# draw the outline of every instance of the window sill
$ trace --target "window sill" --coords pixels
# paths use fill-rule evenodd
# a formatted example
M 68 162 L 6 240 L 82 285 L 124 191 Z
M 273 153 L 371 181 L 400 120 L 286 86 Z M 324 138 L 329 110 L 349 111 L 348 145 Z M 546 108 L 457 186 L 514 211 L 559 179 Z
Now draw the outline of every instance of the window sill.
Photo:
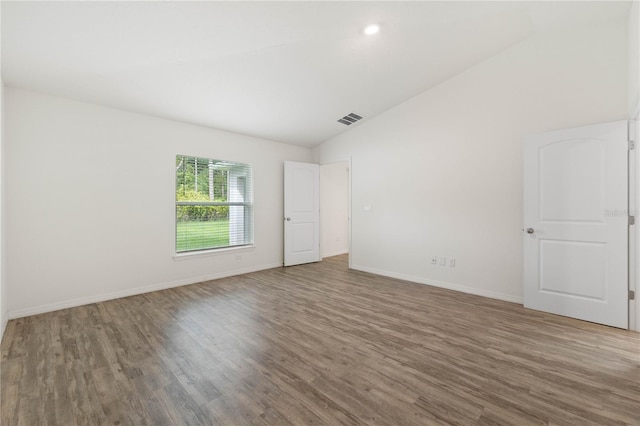
M 250 251 L 255 249 L 255 244 L 252 244 L 235 247 L 230 247 L 197 251 L 181 253 L 175 253 L 172 258 L 176 261 L 180 261 L 203 257 L 207 257 L 215 255 L 229 254 L 231 252 L 235 252 Z

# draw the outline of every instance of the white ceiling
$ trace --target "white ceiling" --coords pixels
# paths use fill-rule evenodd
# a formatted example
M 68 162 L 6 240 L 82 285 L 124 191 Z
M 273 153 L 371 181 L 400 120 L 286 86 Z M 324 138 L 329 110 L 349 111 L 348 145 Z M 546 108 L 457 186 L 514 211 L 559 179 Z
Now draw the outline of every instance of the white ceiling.
M 27 88 L 67 97 L 294 144 L 311 147 L 349 129 L 335 120 L 352 111 L 368 119 L 538 32 L 627 16 L 630 2 L 186 2 L 2 2 L 2 78 L 6 85 Z M 361 29 L 368 23 L 379 23 L 382 29 L 378 35 L 365 36 Z

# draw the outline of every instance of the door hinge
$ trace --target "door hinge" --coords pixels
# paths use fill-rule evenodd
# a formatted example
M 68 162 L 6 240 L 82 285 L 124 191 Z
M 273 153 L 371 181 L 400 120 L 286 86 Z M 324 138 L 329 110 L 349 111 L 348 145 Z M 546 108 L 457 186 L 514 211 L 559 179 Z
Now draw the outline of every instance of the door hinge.
M 635 225 L 635 216 L 629 216 L 629 225 Z
M 628 143 L 629 144 L 628 147 L 629 150 L 634 150 L 635 148 L 635 141 L 633 140 L 629 140 Z
M 635 291 L 633 290 L 629 290 L 629 300 L 635 300 Z

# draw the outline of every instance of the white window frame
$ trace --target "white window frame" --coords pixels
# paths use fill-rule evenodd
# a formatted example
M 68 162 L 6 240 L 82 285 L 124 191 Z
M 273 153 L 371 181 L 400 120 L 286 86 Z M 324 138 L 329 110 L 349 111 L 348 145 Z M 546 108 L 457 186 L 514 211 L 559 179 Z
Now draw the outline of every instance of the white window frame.
M 176 157 L 182 157 L 192 159 L 196 158 L 200 160 L 212 161 L 218 164 L 228 165 L 229 171 L 227 178 L 227 202 L 213 201 L 177 201 L 175 194 L 178 178 L 178 169 L 174 168 L 174 246 L 174 259 L 222 252 L 232 250 L 240 250 L 254 247 L 254 231 L 253 174 L 253 168 L 250 164 L 233 161 L 222 160 L 190 155 L 177 154 Z M 216 246 L 187 250 L 178 250 L 178 216 L 177 211 L 179 206 L 229 206 L 229 244 L 224 246 Z M 240 189 L 237 184 L 240 181 L 244 181 L 244 189 Z M 233 166 L 242 166 L 234 170 Z M 234 171 L 241 173 L 234 176 Z

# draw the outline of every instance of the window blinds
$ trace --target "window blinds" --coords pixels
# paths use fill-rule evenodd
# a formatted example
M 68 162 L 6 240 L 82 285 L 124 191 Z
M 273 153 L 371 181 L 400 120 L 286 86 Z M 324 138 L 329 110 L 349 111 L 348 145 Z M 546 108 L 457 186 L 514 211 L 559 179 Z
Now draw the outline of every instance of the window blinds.
M 253 192 L 252 169 L 250 165 L 228 161 L 179 155 L 176 158 L 176 252 L 185 252 L 248 245 L 253 243 Z

